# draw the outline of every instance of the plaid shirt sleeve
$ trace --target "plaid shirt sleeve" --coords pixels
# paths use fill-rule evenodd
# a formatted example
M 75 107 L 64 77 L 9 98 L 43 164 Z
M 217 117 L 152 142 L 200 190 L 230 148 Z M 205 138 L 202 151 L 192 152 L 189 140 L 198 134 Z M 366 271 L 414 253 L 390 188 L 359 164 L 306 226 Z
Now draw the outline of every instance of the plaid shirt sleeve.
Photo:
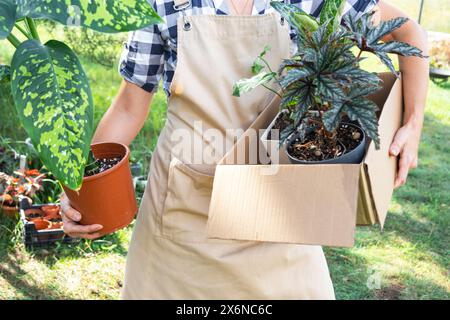
M 119 71 L 123 78 L 127 81 L 137 85 L 146 91 L 152 93 L 157 91 L 159 82 L 163 74 L 164 58 L 164 43 L 157 25 L 153 25 L 141 30 L 130 32 L 128 40 L 125 44 L 119 63 Z

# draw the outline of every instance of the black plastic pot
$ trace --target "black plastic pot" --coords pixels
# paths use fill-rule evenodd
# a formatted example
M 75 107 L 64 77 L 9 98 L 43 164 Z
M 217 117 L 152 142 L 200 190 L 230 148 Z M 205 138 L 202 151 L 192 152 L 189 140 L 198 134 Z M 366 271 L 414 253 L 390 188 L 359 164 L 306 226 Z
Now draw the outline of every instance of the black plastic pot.
M 435 68 L 430 68 L 429 73 L 431 78 L 433 82 L 440 83 L 446 82 L 447 80 L 450 76 L 450 70 Z
M 288 151 L 289 146 L 293 143 L 298 136 L 298 134 L 294 135 L 286 145 L 285 147 L 285 151 L 291 163 L 296 164 L 359 164 L 363 159 L 365 154 L 366 136 L 363 130 L 358 126 L 352 123 L 341 123 L 347 125 L 355 127 L 361 132 L 363 138 L 358 146 L 354 149 L 348 152 L 346 152 L 341 156 L 336 158 L 319 161 L 304 161 L 296 158 L 290 155 Z

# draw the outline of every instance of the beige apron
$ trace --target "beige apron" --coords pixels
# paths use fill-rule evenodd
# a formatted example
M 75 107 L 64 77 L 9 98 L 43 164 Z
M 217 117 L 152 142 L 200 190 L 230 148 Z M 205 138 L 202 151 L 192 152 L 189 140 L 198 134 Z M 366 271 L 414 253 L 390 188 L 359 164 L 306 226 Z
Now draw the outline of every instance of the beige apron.
M 334 293 L 322 247 L 270 243 L 208 239 L 205 233 L 215 165 L 235 141 L 225 133 L 231 129 L 246 129 L 272 98 L 272 93 L 262 88 L 238 98 L 232 96 L 232 86 L 237 79 L 251 76 L 250 68 L 254 60 L 266 45 L 271 45 L 271 50 L 267 57 L 270 65 L 276 70 L 282 59 L 289 56 L 290 43 L 288 27 L 276 12 L 258 16 L 231 16 L 209 15 L 186 16 L 183 10 L 178 21 L 178 60 L 169 101 L 167 120 L 152 158 L 148 184 L 144 194 L 128 254 L 122 299 L 334 299 Z M 183 4 L 187 0 L 177 0 L 177 5 Z

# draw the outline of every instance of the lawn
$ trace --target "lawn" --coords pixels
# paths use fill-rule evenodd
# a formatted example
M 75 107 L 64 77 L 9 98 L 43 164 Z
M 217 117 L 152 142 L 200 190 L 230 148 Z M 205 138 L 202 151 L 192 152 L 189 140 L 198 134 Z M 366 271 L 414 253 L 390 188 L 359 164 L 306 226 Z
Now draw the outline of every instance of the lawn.
M 450 152 L 449 140 L 450 132 L 450 82 L 439 86 L 430 82 L 429 98 L 427 102 L 426 117 L 420 152 L 420 163 L 418 168 L 411 173 L 406 187 L 396 190 L 383 233 L 378 227 L 358 228 L 356 246 L 349 249 L 325 248 L 326 254 L 338 299 L 450 299 L 449 261 L 450 163 L 448 159 Z M 20 243 L 20 229 L 14 221 L 0 216 L 0 299 L 117 299 L 122 283 L 126 255 L 132 226 L 97 241 L 83 241 L 70 245 L 60 245 L 54 248 L 27 251 Z M 96 109 L 96 122 L 100 119 L 116 94 L 120 79 L 115 69 L 97 65 L 84 58 L 83 63 L 91 81 Z M 165 98 L 161 90 L 156 96 L 152 106 L 152 111 L 142 131 L 132 146 L 134 159 L 143 161 L 146 168 L 157 139 L 157 135 L 164 123 L 166 106 Z M 0 135 L 22 139 L 24 134 L 13 124 L 13 108 L 3 97 L 0 101 Z M 449 31 L 448 19 L 433 19 L 428 8 L 424 15 L 426 23 L 433 23 L 437 31 Z M 9 59 L 12 50 L 0 42 L 0 63 Z M 380 66 L 371 60 L 365 64 L 368 69 L 380 71 Z M 434 9 L 438 2 L 449 13 L 450 7 L 441 1 L 428 1 Z M 392 1 L 405 7 L 417 1 L 406 0 Z M 415 10 L 413 6 L 409 6 L 409 10 Z

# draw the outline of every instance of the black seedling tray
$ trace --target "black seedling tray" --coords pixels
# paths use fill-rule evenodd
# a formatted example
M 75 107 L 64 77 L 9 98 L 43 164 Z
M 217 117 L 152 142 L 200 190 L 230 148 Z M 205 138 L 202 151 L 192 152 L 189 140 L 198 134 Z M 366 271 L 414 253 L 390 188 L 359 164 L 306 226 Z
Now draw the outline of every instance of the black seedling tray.
M 27 220 L 25 214 L 25 210 L 32 209 L 39 209 L 45 205 L 52 205 L 50 204 L 38 204 L 30 205 L 27 199 L 22 199 L 19 205 L 20 219 L 23 226 L 23 240 L 25 245 L 27 249 L 34 248 L 47 248 L 53 245 L 57 242 L 66 243 L 73 243 L 79 240 L 70 237 L 66 235 L 62 229 L 36 230 L 34 223 Z

